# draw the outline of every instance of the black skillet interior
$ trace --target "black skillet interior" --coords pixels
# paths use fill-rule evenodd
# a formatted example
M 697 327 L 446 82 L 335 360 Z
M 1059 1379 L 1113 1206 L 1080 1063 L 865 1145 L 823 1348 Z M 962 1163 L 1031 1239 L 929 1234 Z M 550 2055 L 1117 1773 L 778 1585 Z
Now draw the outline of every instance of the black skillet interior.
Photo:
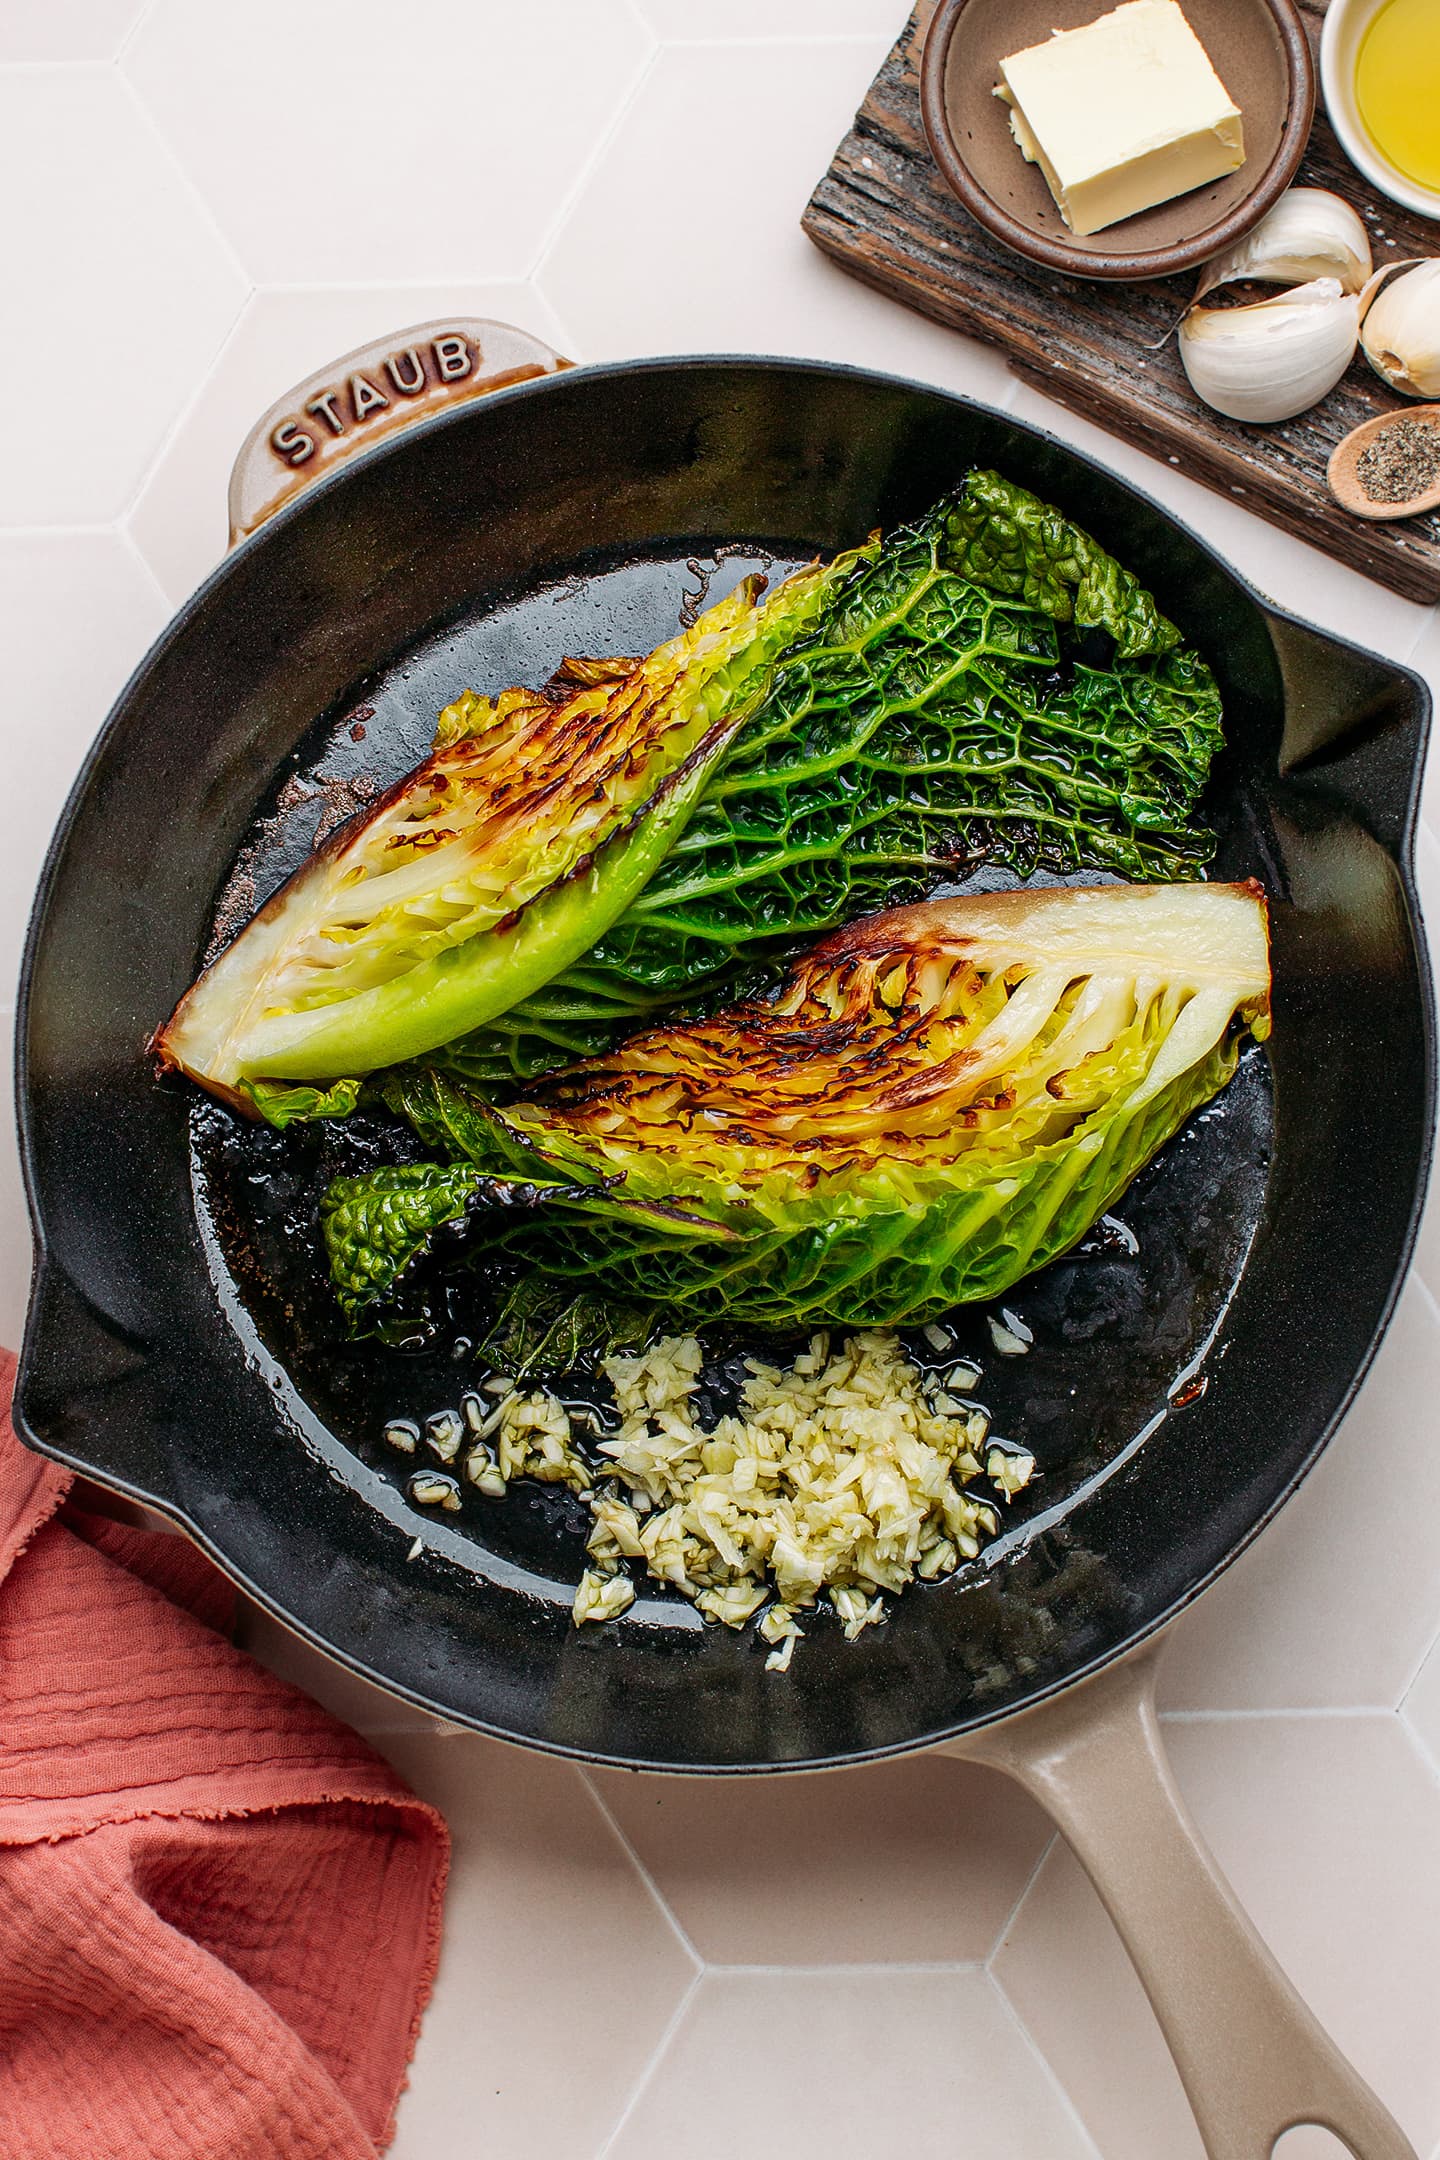
M 443 1714 L 524 1741 L 632 1765 L 736 1770 L 812 1766 L 931 1742 L 1026 1703 L 1121 1649 L 1192 1597 L 1282 1501 L 1335 1424 L 1383 1328 L 1408 1252 L 1428 1161 L 1432 1111 L 1430 981 L 1407 864 L 1428 705 L 1414 676 L 1273 613 L 1158 508 L 1054 441 L 966 401 L 885 378 L 807 364 L 724 360 L 584 370 L 501 395 L 404 437 L 304 499 L 238 552 L 179 617 L 126 692 L 67 810 L 31 927 L 19 1041 L 23 1139 L 41 1254 L 17 1400 L 22 1429 L 44 1450 L 179 1517 L 252 1592 L 338 1657 Z M 758 554 L 783 563 L 916 513 L 974 463 L 997 465 L 1089 527 L 1146 581 L 1218 671 L 1230 745 L 1214 790 L 1222 875 L 1260 875 L 1275 902 L 1276 1036 L 1125 1200 L 1138 1252 L 1111 1238 L 1022 1288 L 1014 1299 L 1036 1339 L 1025 1359 L 996 1358 L 981 1315 L 966 1321 L 998 1432 L 1034 1446 L 1047 1472 L 1026 1512 L 984 1566 L 906 1596 L 852 1647 L 819 1623 L 787 1676 L 767 1675 L 757 1642 L 705 1627 L 678 1601 L 648 1595 L 622 1625 L 575 1633 L 566 1622 L 579 1545 L 541 1493 L 441 1521 L 411 1504 L 378 1433 L 384 1415 L 453 1402 L 464 1380 L 451 1331 L 406 1359 L 347 1352 L 262 1286 L 272 1142 L 235 1136 L 149 1075 L 142 1042 L 192 974 L 239 851 L 262 892 L 356 777 L 400 772 L 423 751 L 437 707 L 460 688 L 541 679 L 565 650 L 640 650 L 673 628 L 680 599 L 708 574 L 712 598 Z

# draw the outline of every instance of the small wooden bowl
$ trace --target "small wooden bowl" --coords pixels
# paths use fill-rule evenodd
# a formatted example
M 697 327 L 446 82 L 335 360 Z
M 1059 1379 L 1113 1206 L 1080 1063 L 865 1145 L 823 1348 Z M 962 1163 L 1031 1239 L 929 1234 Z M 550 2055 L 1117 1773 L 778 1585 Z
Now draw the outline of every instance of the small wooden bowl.
M 1315 102 L 1315 72 L 1308 41 L 1292 0 L 1183 0 L 1184 12 L 1243 117 L 1246 158 L 1238 171 L 1085 238 L 1069 232 L 1038 167 L 1024 160 L 1010 132 L 1006 105 L 992 94 L 1002 57 L 1048 38 L 1053 29 L 1075 29 L 1109 11 L 1112 0 L 940 0 L 927 37 L 922 64 L 921 106 L 926 135 L 940 171 L 966 208 L 992 235 L 1018 254 L 1053 269 L 1089 279 L 1135 281 L 1170 276 L 1194 268 L 1251 230 L 1293 179 L 1309 137 Z
M 1333 450 L 1327 464 L 1327 481 L 1332 494 L 1345 510 L 1360 518 L 1375 521 L 1391 520 L 1419 515 L 1440 508 L 1440 478 L 1409 500 L 1396 503 L 1379 501 L 1366 495 L 1356 469 L 1359 456 L 1376 437 L 1406 419 L 1425 421 L 1440 430 L 1440 403 L 1417 403 L 1378 415 L 1350 431 Z

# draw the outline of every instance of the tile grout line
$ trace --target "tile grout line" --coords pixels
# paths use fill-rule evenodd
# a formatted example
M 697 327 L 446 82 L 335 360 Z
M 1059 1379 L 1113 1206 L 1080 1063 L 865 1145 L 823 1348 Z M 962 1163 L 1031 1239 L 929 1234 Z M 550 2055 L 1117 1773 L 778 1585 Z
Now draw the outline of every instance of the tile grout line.
M 668 1923 L 682 1949 L 695 1967 L 697 1980 L 706 1968 L 707 1961 L 700 1954 L 629 1837 L 595 1784 L 589 1769 L 578 1766 L 581 1779 L 595 1806 L 658 1909 Z
M 15 538 L 27 539 L 112 537 L 118 529 L 118 516 L 99 522 L 75 522 L 51 525 L 26 523 L 13 524 L 0 522 L 0 540 Z
M 111 524 L 126 531 L 135 511 L 190 415 L 198 408 L 220 364 L 235 339 L 254 298 L 256 285 L 187 169 L 179 159 L 129 76 L 116 64 L 111 70 L 168 166 L 172 169 L 243 287 L 233 313 L 191 390 L 164 430 L 154 452 Z
M 160 581 L 158 575 L 138 544 L 128 522 L 121 520 L 112 529 L 122 548 L 133 560 L 158 598 L 163 612 L 161 628 L 155 633 L 156 637 L 163 635 L 165 626 L 174 614 L 174 604 Z M 132 676 L 156 641 L 153 636 L 129 672 Z
M 998 1977 L 990 1974 L 986 1968 L 987 1981 L 998 1999 L 1004 2013 L 1008 2014 L 1024 2046 L 1038 2065 L 1044 2082 L 1052 2091 L 1077 2132 L 1091 2160 L 1104 2160 L 1098 2144 L 1067 2087 L 1023 2019 Z
M 417 277 L 397 276 L 323 279 L 257 278 L 252 282 L 255 295 L 278 294 L 284 296 L 342 293 L 402 293 L 432 291 L 436 286 L 455 285 L 537 291 L 530 276 L 517 274 L 487 275 L 463 265 L 428 276 Z
M 135 83 L 123 66 L 116 62 L 111 64 L 110 72 L 140 116 L 166 162 L 171 167 L 245 289 L 247 301 L 255 286 L 252 275 L 200 189 L 199 184 L 176 150 Z
M 772 50 L 780 46 L 806 49 L 843 47 L 881 49 L 877 68 L 893 48 L 895 39 L 886 32 L 853 31 L 810 34 L 799 32 L 771 34 L 720 36 L 679 36 L 667 35 L 651 30 L 661 50 L 689 51 L 717 49 L 737 50 L 752 49 Z
M 884 1978 L 896 1976 L 935 1976 L 985 1972 L 983 1960 L 971 1958 L 948 1960 L 892 1960 L 858 1961 L 832 1960 L 815 1963 L 758 1963 L 711 1959 L 705 1962 L 705 1971 L 712 1978 L 815 1980 L 837 1975 L 848 1978 Z
M 80 58 L 37 60 L 16 60 L 0 61 L 0 77 L 58 74 L 103 76 L 113 73 L 115 65 L 115 55 L 100 58 Z
M 1052 1830 L 1004 1921 L 999 1929 L 983 1962 L 984 1970 L 989 1973 L 1037 1882 L 1047 1859 L 1061 1838 L 1059 1830 Z
M 125 32 L 111 58 L 111 66 L 119 69 L 135 39 L 157 10 L 159 0 L 145 0 L 143 4 Z
M 606 2160 L 653 2078 L 684 2020 L 705 1976 L 703 1965 L 693 1975 L 671 2015 L 611 2129 L 595 2152 L 594 2160 Z
M 540 281 L 547 263 L 606 152 L 615 139 L 654 70 L 663 48 L 650 31 L 650 46 L 630 85 L 550 220 L 525 273 L 525 281 L 533 285 L 549 306 L 549 296 Z
M 250 285 L 216 349 L 191 393 L 173 416 L 157 448 L 128 497 L 115 522 L 115 527 L 128 535 L 134 518 L 147 492 L 193 414 L 197 412 L 214 381 L 219 367 L 234 344 L 254 301 L 256 288 Z M 228 505 L 223 499 L 218 506 L 220 518 L 228 537 Z M 203 575 L 207 578 L 226 552 L 223 547 L 220 554 Z M 167 592 L 166 599 L 172 610 L 178 605 Z
M 650 45 L 657 48 L 665 42 L 661 35 L 645 14 L 640 0 L 620 0 L 620 4 L 634 25 L 641 33 Z
M 1428 1661 L 1440 1646 L 1440 1624 L 1427 1642 L 1399 1693 L 1395 1706 L 1397 1714 L 1402 1711 L 1403 1707 Z

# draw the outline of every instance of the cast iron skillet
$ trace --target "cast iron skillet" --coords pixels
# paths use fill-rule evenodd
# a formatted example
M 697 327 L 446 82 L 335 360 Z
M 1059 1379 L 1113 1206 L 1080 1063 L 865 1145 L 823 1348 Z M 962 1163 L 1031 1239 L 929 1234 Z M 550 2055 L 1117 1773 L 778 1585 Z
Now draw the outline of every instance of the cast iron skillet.
M 1145 1974 L 1214 2154 L 1258 2155 L 1291 2120 L 1329 2122 L 1371 2160 L 1410 2149 L 1288 1990 L 1169 1810 L 1142 1660 L 1119 1664 L 1202 1589 L 1280 1507 L 1334 1430 L 1379 1341 L 1403 1275 L 1420 1205 L 1432 1128 L 1432 1014 L 1409 852 L 1429 708 L 1417 677 L 1274 611 L 1162 510 L 1054 439 L 966 400 L 874 374 L 804 363 L 721 358 L 588 368 L 508 390 L 398 435 L 303 495 L 237 550 L 172 623 L 124 693 L 70 799 L 35 908 L 20 993 L 19 1099 L 38 1265 L 16 1405 L 29 1443 L 177 1521 L 259 1601 L 358 1672 L 454 1721 L 583 1759 L 673 1771 L 817 1768 L 958 1740 L 1032 1784 L 1064 1824 L 1100 1885 Z M 241 1292 L 213 1157 L 192 1154 L 190 1098 L 154 1082 L 141 1046 L 197 968 L 220 887 L 282 773 L 410 763 L 445 695 L 542 676 L 565 649 L 634 650 L 673 626 L 684 565 L 732 544 L 791 560 L 917 513 L 974 463 L 997 466 L 1082 522 L 1131 566 L 1217 669 L 1230 744 L 1215 788 L 1221 874 L 1261 876 L 1273 900 L 1275 1035 L 1218 1112 L 1196 1125 L 1124 1211 L 1141 1251 L 1075 1260 L 1017 1299 L 1038 1335 L 1034 1358 L 985 1373 L 985 1395 L 1051 1467 L 1036 1517 L 969 1578 L 907 1596 L 853 1647 L 818 1627 L 782 1682 L 755 1647 L 654 1596 L 621 1625 L 575 1633 L 566 1622 L 573 1567 L 547 1561 L 546 1533 L 424 1517 L 276 1313 Z M 1188 1934 L 1164 1908 L 1184 1893 L 1195 1901 Z

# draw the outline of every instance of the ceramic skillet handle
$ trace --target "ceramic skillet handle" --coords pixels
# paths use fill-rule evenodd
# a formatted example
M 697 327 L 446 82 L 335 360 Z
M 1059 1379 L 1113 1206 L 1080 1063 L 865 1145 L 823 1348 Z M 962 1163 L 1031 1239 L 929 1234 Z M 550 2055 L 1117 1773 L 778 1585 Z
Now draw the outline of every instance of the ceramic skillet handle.
M 230 545 L 240 541 L 313 481 L 417 420 L 507 386 L 565 369 L 573 365 L 532 334 L 489 319 L 448 318 L 420 324 L 374 341 L 321 368 L 275 402 L 250 430 L 235 460 L 229 487 Z
M 1047 1702 L 944 1750 L 989 1764 L 1019 1781 L 1052 1816 L 1095 1885 L 1133 1961 L 1176 2062 L 1210 2160 L 1269 2160 L 1274 2143 L 1289 2127 L 1312 2123 L 1332 2131 L 1358 2160 L 1417 2160 L 1414 2148 L 1367 2084 L 1352 2069 L 1289 1982 L 1239 1906 L 1190 1817 L 1166 1759 L 1153 1696 L 1157 1647 L 1153 1645 Z

